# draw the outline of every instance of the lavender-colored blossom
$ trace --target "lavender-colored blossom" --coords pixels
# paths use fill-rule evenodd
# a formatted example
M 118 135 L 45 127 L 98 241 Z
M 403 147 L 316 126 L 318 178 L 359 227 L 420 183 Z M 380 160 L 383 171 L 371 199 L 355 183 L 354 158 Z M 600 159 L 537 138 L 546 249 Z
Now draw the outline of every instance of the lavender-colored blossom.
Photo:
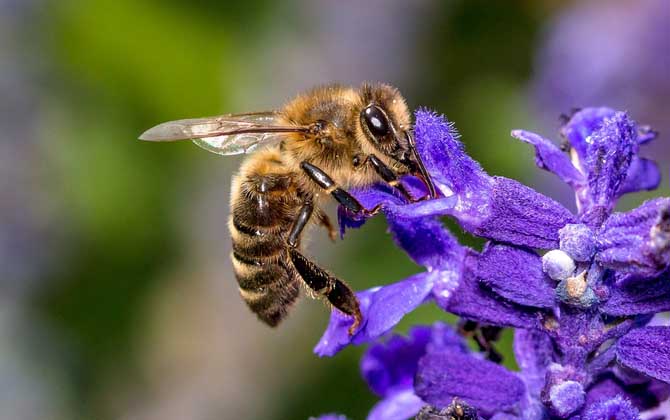
M 468 349 L 464 338 L 449 326 L 438 322 L 431 327 L 414 327 L 406 337 L 396 335 L 389 338 L 386 342 L 375 344 L 368 349 L 361 361 L 361 372 L 371 389 L 382 398 L 368 416 L 368 420 L 401 420 L 416 415 L 421 408 L 427 405 L 446 407 L 457 397 L 479 401 L 479 411 L 485 414 L 515 404 L 523 390 L 523 385 L 521 379 L 497 365 L 482 358 Z M 458 393 L 454 393 L 452 389 L 445 390 L 445 379 L 453 387 L 458 388 Z M 434 369 L 439 365 L 441 369 Z
M 662 133 L 666 133 L 670 126 L 666 110 L 670 102 L 670 78 L 666 77 L 670 69 L 670 35 L 668 31 L 668 21 L 670 17 L 670 7 L 666 0 L 607 0 L 584 0 L 572 3 L 553 19 L 540 48 L 536 63 L 536 76 L 533 82 L 533 93 L 537 107 L 553 122 L 558 114 L 572 107 L 587 104 L 608 104 L 626 109 L 636 115 L 644 115 L 646 122 L 651 124 Z M 670 149 L 666 143 L 656 145 L 656 151 L 667 154 Z
M 566 154 L 552 142 L 536 134 L 520 130 L 513 131 L 513 136 L 535 146 L 537 166 L 554 173 L 574 189 L 578 211 L 575 215 L 555 201 L 511 179 L 487 175 L 465 152 L 451 123 L 428 110 L 417 111 L 415 133 L 418 150 L 439 192 L 439 198 L 410 204 L 385 185 L 353 193 L 369 208 L 381 203 L 395 242 L 427 270 L 402 281 L 358 293 L 364 320 L 353 337 L 346 333 L 353 320 L 334 309 L 328 328 L 315 350 L 320 355 L 333 355 L 347 345 L 373 342 L 390 331 L 405 314 L 429 300 L 447 311 L 481 324 L 515 328 L 515 356 L 522 371 L 512 372 L 443 338 L 442 347 L 429 345 L 435 336 L 444 337 L 444 327 L 412 330 L 408 338 L 393 337 L 385 344 L 371 346 L 362 363 L 364 377 L 382 399 L 369 418 L 406 418 L 419 412 L 422 403 L 445 408 L 455 396 L 477 409 L 482 417 L 495 419 L 598 418 L 603 412 L 620 419 L 637 419 L 637 411 L 655 407 L 670 394 L 670 326 L 644 327 L 656 313 L 670 309 L 670 198 L 656 198 L 626 213 L 614 213 L 616 201 L 624 193 L 655 188 L 660 178 L 656 163 L 639 158 L 640 146 L 656 137 L 648 129 L 639 127 L 627 114 L 606 108 L 588 108 L 574 114 L 560 131 L 570 148 Z M 444 215 L 454 218 L 466 232 L 490 240 L 481 252 L 460 245 L 437 218 Z M 340 228 L 359 226 L 365 221 L 339 209 Z M 414 178 L 402 180 L 418 196 L 426 191 Z
M 419 362 L 426 354 L 444 352 L 464 354 L 468 351 L 463 339 L 448 326 L 437 322 L 433 327 L 415 327 L 409 333 L 408 337 L 394 336 L 384 343 L 371 346 L 361 360 L 361 371 L 370 388 L 383 399 L 373 408 L 368 417 L 369 420 L 401 420 L 415 415 L 426 403 L 414 392 L 414 380 Z
M 639 413 L 637 409 L 633 407 L 629 400 L 625 399 L 619 396 L 613 398 L 594 405 L 587 410 L 583 417 L 584 420 L 634 420 L 638 419 Z
M 318 417 L 310 417 L 309 420 L 347 420 L 346 416 L 333 413 L 327 413 L 329 414 L 324 414 Z

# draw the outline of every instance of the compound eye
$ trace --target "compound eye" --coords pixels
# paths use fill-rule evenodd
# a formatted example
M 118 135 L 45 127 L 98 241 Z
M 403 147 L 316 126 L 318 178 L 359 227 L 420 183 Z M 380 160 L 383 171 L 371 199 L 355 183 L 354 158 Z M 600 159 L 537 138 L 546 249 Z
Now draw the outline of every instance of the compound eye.
M 377 138 L 385 137 L 390 132 L 390 128 L 388 120 L 386 116 L 378 107 L 374 105 L 370 105 L 363 110 L 363 118 L 371 134 Z

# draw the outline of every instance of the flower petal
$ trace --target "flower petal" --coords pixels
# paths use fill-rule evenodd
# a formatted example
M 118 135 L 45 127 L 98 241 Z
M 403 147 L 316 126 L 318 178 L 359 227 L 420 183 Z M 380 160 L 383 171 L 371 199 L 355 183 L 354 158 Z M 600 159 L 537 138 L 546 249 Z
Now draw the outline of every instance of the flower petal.
M 605 119 L 602 126 L 589 137 L 586 143 L 586 157 L 580 161 L 588 181 L 588 189 L 584 196 L 579 195 L 583 220 L 591 226 L 598 226 L 613 209 L 621 186 L 627 177 L 632 158 L 637 149 L 637 129 L 635 124 L 624 112 L 617 112 L 611 117 Z
M 425 354 L 427 344 L 431 337 L 431 328 L 424 326 L 411 328 L 408 338 L 396 334 L 385 342 L 373 344 L 363 355 L 360 366 L 362 376 L 366 381 L 373 392 L 382 397 L 388 394 L 395 389 L 407 389 L 411 388 L 419 359 Z
M 453 196 L 419 201 L 412 203 L 407 202 L 405 198 L 399 197 L 399 193 L 389 186 L 384 184 L 376 184 L 368 189 L 353 189 L 349 192 L 355 196 L 364 207 L 370 209 L 380 205 L 387 218 L 395 218 L 416 219 L 425 217 L 445 215 L 454 212 L 459 201 L 457 196 Z M 338 220 L 340 228 L 340 236 L 343 237 L 347 228 L 359 228 L 371 217 L 352 213 L 342 206 L 338 206 Z M 404 177 L 402 182 L 411 191 L 417 188 L 409 187 L 418 180 L 412 176 Z M 413 197 L 420 197 L 428 193 L 424 190 L 421 194 L 413 193 Z
M 597 402 L 610 399 L 618 395 L 627 395 L 623 385 L 616 378 L 608 376 L 602 379 L 600 379 L 587 390 L 586 405 L 588 408 Z
M 414 327 L 409 331 L 408 336 L 394 335 L 385 342 L 372 345 L 364 354 L 361 360 L 361 373 L 371 389 L 378 395 L 385 396 L 402 389 L 411 389 L 416 372 L 419 359 L 429 352 L 447 350 L 464 353 L 468 350 L 463 338 L 452 329 L 449 325 L 438 322 L 431 326 L 422 326 Z
M 606 118 L 610 118 L 614 116 L 616 111 L 610 108 L 602 107 L 588 107 L 580 110 L 573 114 L 565 125 L 561 129 L 561 135 L 569 141 L 570 145 L 574 148 L 578 155 L 580 161 L 585 161 L 587 156 L 588 140 L 593 133 L 601 128 Z
M 670 266 L 670 198 L 657 198 L 644 203 L 639 207 L 629 212 L 623 213 L 616 213 L 609 217 L 601 229 L 598 242 L 600 251 L 596 255 L 596 260 L 605 267 L 617 270 L 620 273 L 626 273 L 641 277 L 654 277 Z
M 580 160 L 584 160 L 586 156 L 586 151 L 589 137 L 596 131 L 600 129 L 604 123 L 606 119 L 611 118 L 616 114 L 616 110 L 605 107 L 587 107 L 575 112 L 561 130 L 561 135 L 566 138 L 577 152 Z M 649 126 L 643 125 L 637 127 L 636 142 L 639 144 L 644 144 L 656 138 L 658 133 Z
M 372 409 L 368 415 L 367 420 L 405 420 L 414 417 L 421 409 L 426 404 L 421 398 L 415 395 L 411 388 L 406 390 L 395 393 L 378 402 Z
M 480 166 L 465 153 L 451 125 L 441 116 L 426 110 L 419 110 L 416 114 L 415 130 L 417 149 L 442 197 L 435 199 L 408 204 L 387 186 L 374 186 L 373 191 L 353 192 L 365 207 L 371 208 L 380 203 L 389 220 L 396 219 L 415 219 L 429 216 L 448 215 L 453 217 L 468 231 L 476 235 L 502 242 L 523 246 L 548 249 L 558 247 L 558 230 L 575 219 L 568 210 L 555 201 L 518 182 L 503 177 L 491 177 L 481 170 Z M 365 220 L 339 209 L 340 228 L 360 226 Z
M 601 310 L 607 314 L 617 316 L 627 316 L 643 314 L 653 314 L 665 311 L 670 311 L 670 270 L 652 280 L 642 281 L 634 281 L 626 282 L 620 285 L 612 285 L 609 299 L 601 306 Z
M 458 397 L 479 410 L 481 414 L 485 416 L 511 408 L 519 403 L 525 392 L 524 384 L 517 376 L 503 367 L 487 360 L 482 360 L 469 355 L 452 352 L 441 352 L 428 354 L 420 360 L 414 387 L 417 394 L 425 401 L 435 406 L 446 407 L 454 397 Z
M 552 361 L 552 352 L 553 346 L 550 338 L 547 334 L 540 330 L 530 329 L 516 329 L 514 333 L 514 351 L 515 359 L 521 371 L 521 375 L 531 395 L 538 397 L 540 392 L 544 385 L 547 368 Z
M 423 303 L 430 292 L 437 276 L 429 272 L 416 274 L 404 280 L 381 288 L 373 295 L 369 308 L 367 321 L 363 332 L 370 339 L 376 338 L 384 334 L 390 330 L 407 314 Z
M 452 123 L 448 122 L 445 117 L 424 108 L 418 110 L 415 114 L 415 126 L 414 131 L 417 151 L 421 157 L 427 170 L 441 194 L 446 197 L 454 194 L 469 199 L 463 205 L 475 209 L 487 202 L 487 198 L 484 194 L 489 188 L 490 178 L 481 168 L 479 164 L 464 152 L 462 143 L 458 140 L 459 136 Z
M 553 143 L 537 134 L 523 130 L 513 130 L 511 136 L 529 144 L 535 146 L 536 156 L 535 161 L 537 166 L 555 174 L 563 181 L 567 184 L 574 187 L 584 182 L 585 178 L 573 165 L 568 155 Z
M 321 338 L 313 350 L 319 357 L 333 356 L 345 347 L 351 344 L 357 344 L 364 341 L 365 337 L 361 332 L 364 330 L 369 306 L 374 295 L 381 287 L 377 287 L 356 293 L 363 318 L 363 324 L 353 336 L 349 335 L 348 331 L 354 321 L 351 316 L 348 316 L 336 309 L 332 309 L 331 312 L 329 323 Z
M 393 235 L 395 242 L 417 263 L 430 269 L 443 267 L 458 271 L 463 261 L 465 249 L 440 221 L 431 217 L 419 219 L 409 219 L 395 216 L 388 212 L 387 217 L 389 224 L 389 229 Z
M 632 160 L 627 176 L 617 193 L 618 196 L 628 193 L 656 189 L 659 185 L 661 181 L 661 174 L 658 166 L 654 161 L 636 156 Z
M 670 382 L 670 327 L 658 326 L 653 326 L 633 330 L 619 340 L 617 344 L 617 358 L 619 362 L 628 367 L 643 373 L 651 377 L 664 382 Z
M 541 258 L 533 251 L 501 244 L 490 244 L 486 246 L 478 261 L 477 276 L 480 281 L 499 295 L 513 302 L 521 305 L 544 308 L 549 308 L 553 306 L 555 298 L 555 294 L 552 282 L 543 272 Z
M 642 410 L 652 409 L 658 406 L 661 402 L 666 400 L 670 394 L 670 386 L 659 381 L 651 380 L 638 384 L 626 384 L 610 372 L 600 376 L 595 384 L 591 386 L 587 392 L 586 407 L 590 407 L 596 403 L 608 400 L 619 395 L 624 396 L 632 402 L 634 406 Z
M 357 293 L 360 307 L 363 317 L 362 325 L 353 336 L 349 336 L 348 331 L 353 322 L 352 318 L 335 309 L 332 310 L 329 325 L 313 351 L 320 356 L 332 356 L 350 344 L 359 344 L 372 341 L 392 329 L 402 318 L 406 314 L 410 312 L 420 305 L 430 293 L 437 274 L 428 272 L 417 274 L 397 283 L 382 287 L 378 287 Z
M 476 271 L 478 254 L 470 250 L 465 259 L 462 274 L 455 279 L 449 277 L 437 279 L 433 291 L 433 297 L 438 305 L 447 311 L 468 319 L 474 320 L 482 323 L 499 326 L 509 326 L 525 328 L 533 328 L 536 324 L 536 310 L 511 303 L 507 301 L 485 287 L 478 281 Z
M 618 396 L 611 399 L 599 402 L 586 409 L 585 413 L 582 417 L 582 420 L 638 420 L 640 419 L 638 410 L 632 405 L 630 401 L 620 396 Z
M 494 185 L 492 191 L 490 215 L 478 226 L 472 231 L 475 235 L 498 241 L 532 248 L 551 249 L 558 248 L 559 242 L 558 231 L 568 223 L 574 223 L 574 217 L 567 209 L 557 202 L 516 181 L 502 177 L 494 177 Z
M 613 208 L 617 198 L 626 193 L 657 188 L 660 181 L 660 173 L 656 164 L 649 160 L 638 157 L 639 145 L 647 142 L 655 138 L 655 133 L 647 126 L 638 126 L 624 113 L 603 107 L 601 108 L 586 108 L 575 113 L 564 126 L 561 131 L 562 136 L 568 140 L 576 155 L 576 165 L 588 182 L 579 182 L 570 185 L 575 185 L 581 212 L 584 221 L 593 226 L 599 225 Z M 534 137 L 524 139 L 534 144 L 541 141 Z M 543 140 L 542 144 L 549 143 Z

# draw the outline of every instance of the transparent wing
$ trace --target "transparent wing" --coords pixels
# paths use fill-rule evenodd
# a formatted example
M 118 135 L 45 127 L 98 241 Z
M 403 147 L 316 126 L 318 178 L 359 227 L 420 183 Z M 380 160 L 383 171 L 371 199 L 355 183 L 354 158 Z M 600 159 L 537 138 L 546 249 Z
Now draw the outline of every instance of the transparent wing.
M 212 137 L 193 139 L 195 144 L 211 152 L 222 155 L 234 155 L 248 153 L 252 152 L 260 146 L 264 146 L 280 142 L 285 137 L 285 133 L 253 132 L 255 133 L 250 133 L 223 135 Z
M 277 112 L 271 111 L 245 114 L 226 115 L 204 118 L 178 120 L 160 124 L 144 132 L 139 138 L 148 141 L 174 141 L 191 139 L 199 146 L 209 151 L 222 155 L 231 155 L 251 152 L 259 146 L 279 141 L 288 133 L 303 132 L 309 131 L 307 126 L 280 125 Z

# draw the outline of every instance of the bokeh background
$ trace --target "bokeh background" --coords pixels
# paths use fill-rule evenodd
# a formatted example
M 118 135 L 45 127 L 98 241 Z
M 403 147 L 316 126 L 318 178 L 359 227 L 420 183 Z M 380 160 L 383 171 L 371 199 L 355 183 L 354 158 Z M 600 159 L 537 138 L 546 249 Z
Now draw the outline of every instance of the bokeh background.
M 664 165 L 663 194 L 667 194 L 670 147 L 670 3 L 664 0 L 596 1 L 406 1 L 248 0 L 244 2 L 157 0 L 0 0 L 0 419 L 121 419 L 125 420 L 300 419 L 334 410 L 360 420 L 376 400 L 357 374 L 361 348 L 351 348 L 331 359 L 319 359 L 310 352 L 327 323 L 328 313 L 321 302 L 303 299 L 280 329 L 272 330 L 259 323 L 239 299 L 228 258 L 230 247 L 227 228 L 229 180 L 242 158 L 220 158 L 188 143 L 152 144 L 135 140 L 144 129 L 165 120 L 275 108 L 292 95 L 313 85 L 335 81 L 357 85 L 364 80 L 383 81 L 399 86 L 412 108 L 424 105 L 446 114 L 457 126 L 469 152 L 491 173 L 519 179 L 574 207 L 567 188 L 534 168 L 531 148 L 509 138 L 511 128 L 531 128 L 556 139 L 560 114 L 578 106 L 609 105 L 630 111 L 634 118 L 657 128 L 662 136 L 645 152 Z M 309 252 L 357 289 L 395 281 L 418 270 L 387 236 L 382 216 L 333 245 L 316 231 Z M 409 316 L 399 327 L 446 317 L 428 306 Z M 621 204 L 630 208 L 652 195 L 639 193 Z M 510 347 L 507 335 L 500 347 Z

